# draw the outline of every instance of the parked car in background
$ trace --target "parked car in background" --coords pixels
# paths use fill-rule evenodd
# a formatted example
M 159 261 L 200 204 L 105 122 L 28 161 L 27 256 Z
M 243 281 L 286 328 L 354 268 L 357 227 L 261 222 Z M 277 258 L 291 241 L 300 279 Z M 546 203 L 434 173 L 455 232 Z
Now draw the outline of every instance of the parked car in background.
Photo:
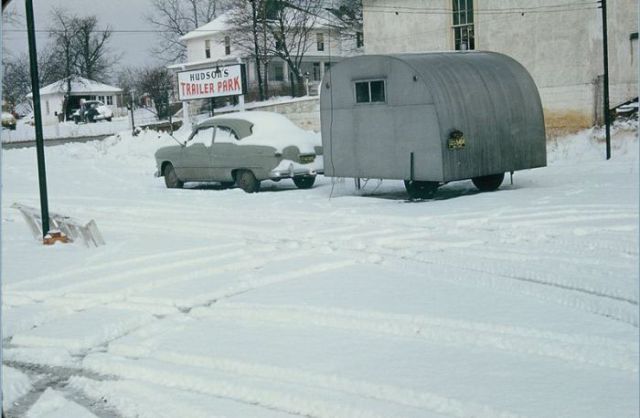
M 8 112 L 2 112 L 1 119 L 1 124 L 3 128 L 6 128 L 11 130 L 15 130 L 16 128 L 17 121 L 14 115 Z
M 284 116 L 276 113 L 255 111 L 227 114 L 207 119 L 197 124 L 186 142 L 179 145 L 160 148 L 155 154 L 157 169 L 156 176 L 164 176 L 166 187 L 171 188 L 180 188 L 187 181 L 219 182 L 223 187 L 229 187 L 235 184 L 247 193 L 259 192 L 261 181 L 269 179 L 275 181 L 291 178 L 297 187 L 303 189 L 312 187 L 317 174 L 322 172 L 322 149 L 318 135 L 299 128 Z
M 84 123 L 90 123 L 102 120 L 111 121 L 113 116 L 112 110 L 99 100 L 89 100 L 81 103 L 81 107 L 72 113 L 72 118 L 76 124 L 83 122 Z

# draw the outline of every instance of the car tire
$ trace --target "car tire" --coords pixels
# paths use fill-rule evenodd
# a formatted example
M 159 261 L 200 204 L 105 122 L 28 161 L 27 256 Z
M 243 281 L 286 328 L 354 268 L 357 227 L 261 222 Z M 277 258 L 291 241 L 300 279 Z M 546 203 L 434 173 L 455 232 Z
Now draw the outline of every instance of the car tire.
M 170 189 L 178 188 L 182 188 L 184 183 L 179 179 L 172 164 L 168 163 L 163 170 L 163 173 L 166 187 Z
M 494 191 L 498 189 L 502 183 L 504 179 L 504 173 L 499 173 L 501 174 L 496 174 L 476 177 L 472 178 L 472 182 L 479 190 L 483 192 L 487 192 Z
M 260 187 L 260 182 L 256 178 L 254 174 L 249 170 L 239 170 L 236 175 L 236 182 L 237 186 L 247 193 L 255 193 L 259 191 Z
M 308 189 L 312 187 L 315 181 L 316 177 L 317 176 L 298 176 L 293 178 L 293 181 L 297 188 L 302 189 Z
M 435 194 L 439 186 L 439 182 L 425 181 L 417 181 L 405 180 L 404 183 L 407 191 L 411 199 L 425 199 L 432 198 Z
M 104 119 L 107 121 L 110 122 L 112 121 L 112 117 L 109 117 Z

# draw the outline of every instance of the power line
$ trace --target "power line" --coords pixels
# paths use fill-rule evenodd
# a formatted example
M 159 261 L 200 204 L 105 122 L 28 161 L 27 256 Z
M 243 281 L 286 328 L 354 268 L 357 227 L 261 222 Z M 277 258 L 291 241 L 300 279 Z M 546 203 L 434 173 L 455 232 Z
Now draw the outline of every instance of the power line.
M 571 11 L 589 10 L 597 7 L 599 3 L 594 1 L 587 2 L 568 3 L 540 6 L 530 6 L 516 7 L 494 8 L 476 9 L 471 12 L 476 15 L 488 14 L 492 15 L 497 14 L 512 14 L 535 13 L 557 13 Z M 455 10 L 451 8 L 435 7 L 419 7 L 384 5 L 372 5 L 364 7 L 364 11 L 369 13 L 408 14 L 453 14 L 459 12 L 464 12 L 464 10 Z

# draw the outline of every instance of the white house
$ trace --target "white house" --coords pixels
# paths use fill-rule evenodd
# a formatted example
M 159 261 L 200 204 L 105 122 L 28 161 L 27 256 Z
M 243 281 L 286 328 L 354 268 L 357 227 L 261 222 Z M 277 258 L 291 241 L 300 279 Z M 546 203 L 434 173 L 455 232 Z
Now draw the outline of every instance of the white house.
M 187 47 L 187 62 L 169 66 L 169 68 L 177 71 L 203 68 L 218 64 L 223 65 L 237 63 L 245 63 L 247 72 L 247 82 L 250 89 L 256 86 L 257 80 L 257 75 L 255 63 L 246 51 L 242 51 L 234 40 L 231 33 L 227 15 L 221 15 L 212 21 L 183 36 L 181 40 L 185 42 Z M 340 61 L 344 57 L 363 51 L 362 38 L 350 40 L 341 39 L 335 28 L 328 25 L 329 21 L 325 19 L 319 19 L 310 33 L 308 46 L 302 61 L 301 72 L 306 73 L 312 85 L 319 82 L 322 78 L 326 69 L 333 63 Z M 269 61 L 268 80 L 270 88 L 284 87 L 288 88 L 290 77 L 290 72 L 286 62 L 274 55 Z
M 547 128 L 574 129 L 591 126 L 602 117 L 603 74 L 602 15 L 596 1 L 590 2 L 535 0 L 393 0 L 363 0 L 365 52 L 369 54 L 475 49 L 500 52 L 513 57 L 528 69 L 540 90 Z M 611 108 L 637 97 L 638 67 L 638 0 L 616 0 L 608 2 L 608 34 Z
M 71 83 L 71 90 L 69 96 L 69 103 L 67 110 L 69 114 L 80 107 L 80 100 L 99 100 L 112 109 L 116 113 L 119 98 L 122 94 L 122 89 L 95 81 L 80 77 L 75 77 Z M 62 114 L 63 110 L 63 103 L 67 88 L 67 84 L 66 80 L 61 80 L 50 84 L 40 89 L 41 110 L 42 114 L 43 124 L 51 124 L 55 123 L 59 120 L 58 115 Z M 27 98 L 32 99 L 32 94 L 28 93 Z

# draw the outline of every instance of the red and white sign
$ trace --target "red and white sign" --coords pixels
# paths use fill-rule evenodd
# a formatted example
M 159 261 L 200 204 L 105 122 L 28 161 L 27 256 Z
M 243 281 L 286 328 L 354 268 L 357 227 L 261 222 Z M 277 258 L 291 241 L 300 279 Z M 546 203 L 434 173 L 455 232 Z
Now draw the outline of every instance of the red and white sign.
M 242 64 L 228 66 L 217 66 L 213 68 L 186 71 L 178 73 L 178 84 L 179 98 L 181 101 L 219 97 L 237 95 L 241 95 L 245 93 L 244 73 Z

